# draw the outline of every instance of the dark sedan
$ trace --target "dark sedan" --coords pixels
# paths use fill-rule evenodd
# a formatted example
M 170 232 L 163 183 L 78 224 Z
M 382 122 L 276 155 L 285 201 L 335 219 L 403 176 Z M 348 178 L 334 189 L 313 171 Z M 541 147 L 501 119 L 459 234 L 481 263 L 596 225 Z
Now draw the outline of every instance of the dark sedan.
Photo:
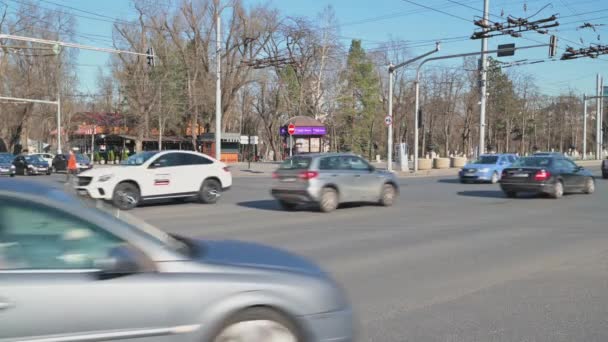
M 13 164 L 14 157 L 12 154 L 6 153 L 0 153 L 0 176 L 7 176 L 14 177 L 16 172 L 15 170 L 15 166 Z
M 603 179 L 608 179 L 608 159 L 604 159 L 602 163 L 602 175 Z
M 545 156 L 536 156 L 521 158 L 510 167 L 503 170 L 502 176 L 500 182 L 501 188 L 507 197 L 516 197 L 519 192 L 531 192 L 550 195 L 553 198 L 560 198 L 564 193 L 573 192 L 583 192 L 587 194 L 593 193 L 595 189 L 594 179 L 590 171 L 576 164 L 563 156 L 551 155 Z
M 50 168 L 47 162 L 43 158 L 38 155 L 21 155 L 14 158 L 13 164 L 15 167 L 16 174 L 25 175 L 40 175 L 44 174 L 49 175 L 50 173 Z

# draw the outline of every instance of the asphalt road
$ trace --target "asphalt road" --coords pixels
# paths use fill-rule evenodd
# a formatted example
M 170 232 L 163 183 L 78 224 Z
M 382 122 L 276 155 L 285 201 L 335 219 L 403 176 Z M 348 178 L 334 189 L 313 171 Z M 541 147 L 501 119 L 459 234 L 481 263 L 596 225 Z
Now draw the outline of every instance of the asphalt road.
M 505 199 L 497 185 L 479 184 L 463 185 L 450 178 L 410 178 L 401 180 L 401 198 L 394 207 L 350 206 L 329 214 L 303 210 L 292 212 L 281 212 L 269 195 L 271 180 L 265 177 L 236 178 L 233 188 L 215 205 L 164 203 L 137 208 L 133 213 L 168 231 L 204 238 L 241 239 L 271 244 L 312 258 L 332 273 L 347 290 L 357 314 L 360 325 L 359 341 L 433 341 L 442 342 L 549 341 L 553 342 L 592 341 L 608 341 L 608 182 L 598 178 L 594 195 L 567 195 L 560 200 L 532 197 Z

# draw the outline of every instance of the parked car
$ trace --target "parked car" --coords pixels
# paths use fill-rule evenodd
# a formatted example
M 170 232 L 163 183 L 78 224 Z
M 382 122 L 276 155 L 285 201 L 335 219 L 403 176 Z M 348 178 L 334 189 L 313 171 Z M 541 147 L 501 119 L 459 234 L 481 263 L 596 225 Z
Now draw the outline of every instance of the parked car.
M 330 212 L 337 208 L 340 203 L 353 202 L 372 202 L 391 207 L 399 193 L 398 182 L 395 175 L 390 172 L 376 169 L 364 159 L 356 155 L 332 153 L 333 154 L 311 154 L 295 156 L 286 160 L 273 175 L 275 181 L 271 190 L 272 195 L 283 209 L 291 210 L 300 204 L 315 204 L 324 212 Z
M 94 198 L 110 201 L 117 207 L 124 210 L 132 209 L 142 202 L 150 200 L 167 199 L 195 198 L 204 203 L 215 203 L 221 195 L 222 191 L 229 189 L 232 184 L 232 175 L 225 164 L 201 153 L 190 151 L 146 151 L 131 156 L 120 165 L 115 167 L 95 169 L 83 172 L 78 176 L 76 188 L 80 194 Z
M 7 176 L 14 177 L 16 173 L 16 170 L 14 165 L 13 164 L 14 157 L 12 154 L 6 153 L 0 153 L 0 176 Z
M 120 212 L 120 219 L 106 211 L 102 211 L 50 186 L 24 181 L 0 180 L 0 320 L 0 341 L 181 341 L 185 342 L 230 341 L 353 341 L 353 314 L 344 292 L 329 275 L 312 262 L 282 250 L 258 244 L 235 241 L 209 241 L 169 235 L 124 212 Z M 56 314 L 49 314 L 49 308 L 57 308 Z
M 590 194 L 595 191 L 595 182 L 591 171 L 577 165 L 572 161 L 564 157 L 552 155 L 550 156 L 535 156 L 522 158 L 517 161 L 510 167 L 503 170 L 502 177 L 500 181 L 501 188 L 507 197 L 516 197 L 518 192 L 532 192 L 546 194 L 554 198 L 560 198 L 564 193 L 581 191 L 585 193 Z
M 15 167 L 16 174 L 25 175 L 50 175 L 51 171 L 47 162 L 38 155 L 19 155 L 13 160 L 13 164 Z
M 467 163 L 459 172 L 459 179 L 461 183 L 480 181 L 489 182 L 493 184 L 497 183 L 502 174 L 502 170 L 510 165 L 519 158 L 513 154 L 486 154 L 480 156 L 477 160 L 471 163 Z
M 602 161 L 602 175 L 603 179 L 608 179 L 608 159 L 606 159 Z
M 54 173 L 62 171 L 64 172 L 67 171 L 67 166 L 69 158 L 69 154 L 59 154 L 54 157 L 51 165 L 52 167 L 52 172 Z M 87 156 L 81 153 L 76 153 L 77 169 L 78 172 L 82 172 L 93 168 L 93 164 Z
M 49 153 L 32 153 L 29 155 L 35 155 L 39 156 L 46 161 L 49 165 L 50 166 L 52 166 L 54 157 L 54 155 Z

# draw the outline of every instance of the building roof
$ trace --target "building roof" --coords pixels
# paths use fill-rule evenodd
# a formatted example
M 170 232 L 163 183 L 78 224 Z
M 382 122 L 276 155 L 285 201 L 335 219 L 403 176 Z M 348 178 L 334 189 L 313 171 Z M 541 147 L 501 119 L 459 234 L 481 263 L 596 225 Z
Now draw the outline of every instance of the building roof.
M 284 124 L 286 125 L 293 124 L 296 126 L 317 127 L 324 127 L 323 123 L 311 117 L 303 116 L 296 116 L 291 118 Z

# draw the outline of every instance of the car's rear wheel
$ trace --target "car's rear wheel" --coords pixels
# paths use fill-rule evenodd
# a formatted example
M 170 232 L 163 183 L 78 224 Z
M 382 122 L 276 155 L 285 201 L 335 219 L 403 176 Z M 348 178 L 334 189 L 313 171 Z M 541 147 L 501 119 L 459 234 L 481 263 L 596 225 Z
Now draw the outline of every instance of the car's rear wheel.
M 394 186 L 390 184 L 384 184 L 383 187 L 380 199 L 380 204 L 387 207 L 392 206 L 394 203 L 396 198 L 397 192 Z
M 496 184 L 498 182 L 499 178 L 498 173 L 494 172 L 491 177 L 491 181 L 490 179 L 491 184 Z
M 297 204 L 295 203 L 289 202 L 282 200 L 278 200 L 278 203 L 281 208 L 281 209 L 285 210 L 290 211 L 294 210 L 297 206 Z
M 52 166 L 51 169 L 51 173 L 57 173 L 56 167 L 54 166 Z
M 217 180 L 211 179 L 207 179 L 202 183 L 199 193 L 199 199 L 201 203 L 208 204 L 212 204 L 216 203 L 218 199 L 221 195 L 221 189 L 222 191 L 221 185 Z
M 273 310 L 262 308 L 251 308 L 238 313 L 224 323 L 217 334 L 213 337 L 212 341 L 217 342 L 234 342 L 238 341 L 257 342 L 302 342 L 304 339 L 297 327 L 292 321 L 285 316 Z
M 585 184 L 584 191 L 585 194 L 590 194 L 594 193 L 595 189 L 595 183 L 593 179 L 594 178 L 588 178 Z
M 130 210 L 134 208 L 139 204 L 140 198 L 140 192 L 137 186 L 131 183 L 121 183 L 116 186 L 114 191 L 112 201 L 113 205 L 122 210 Z
M 550 194 L 551 198 L 558 199 L 562 197 L 564 193 L 563 185 L 562 181 L 556 181 L 556 183 L 554 185 L 553 192 Z
M 505 193 L 506 197 L 511 198 L 516 198 L 517 196 L 517 192 L 511 191 L 504 191 L 504 195 Z
M 324 188 L 321 194 L 319 206 L 321 211 L 326 213 L 330 212 L 334 210 L 338 207 L 339 202 L 338 198 L 338 194 L 336 190 L 332 188 Z

